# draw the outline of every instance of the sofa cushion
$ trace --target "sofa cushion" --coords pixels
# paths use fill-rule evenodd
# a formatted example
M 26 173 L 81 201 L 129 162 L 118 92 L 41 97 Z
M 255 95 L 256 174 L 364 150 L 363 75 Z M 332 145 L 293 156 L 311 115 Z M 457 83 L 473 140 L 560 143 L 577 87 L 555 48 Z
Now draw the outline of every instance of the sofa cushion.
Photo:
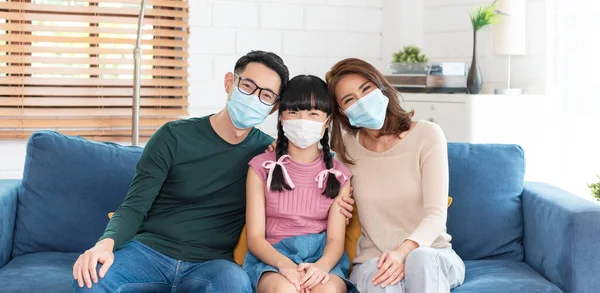
M 555 293 L 563 293 L 560 289 L 536 272 L 524 262 L 496 260 L 477 260 L 473 261 L 466 261 L 466 277 L 463 285 L 451 291 L 453 293 Z
M 454 200 L 448 211 L 448 217 L 447 226 L 449 234 L 453 237 L 452 244 L 456 252 L 465 260 L 488 259 L 496 259 L 522 261 L 523 257 L 522 239 L 523 235 L 523 221 L 521 197 L 523 191 L 525 162 L 523 150 L 518 145 L 505 145 L 449 143 L 448 148 L 450 179 L 450 189 L 449 194 Z
M 73 266 L 80 253 L 68 253 L 44 252 L 39 253 L 24 255 L 15 258 L 0 270 L 0 283 L 2 287 L 1 292 L 14 293 L 49 292 L 56 293 L 69 293 L 73 292 Z
M 18 193 L 21 188 L 21 180 L 5 179 L 0 179 L 0 268 L 10 261 L 12 257 L 12 250 L 14 239 L 14 233 L 15 218 L 18 199 Z
M 70 137 L 51 131 L 41 131 L 33 134 L 28 142 L 22 189 L 19 196 L 14 239 L 13 257 L 25 254 L 39 252 L 82 252 L 92 246 L 102 234 L 108 222 L 107 213 L 116 210 L 123 201 L 134 174 L 136 164 L 143 150 L 138 147 L 126 147 L 111 143 L 92 142 L 78 137 Z

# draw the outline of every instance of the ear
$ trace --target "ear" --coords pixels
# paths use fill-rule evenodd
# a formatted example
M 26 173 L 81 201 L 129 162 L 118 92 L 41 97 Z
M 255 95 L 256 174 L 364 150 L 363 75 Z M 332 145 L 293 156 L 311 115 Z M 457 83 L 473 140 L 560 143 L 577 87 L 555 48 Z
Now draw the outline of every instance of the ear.
M 232 72 L 228 72 L 224 77 L 224 87 L 228 96 L 229 96 L 232 91 L 234 87 L 234 83 L 235 77 Z

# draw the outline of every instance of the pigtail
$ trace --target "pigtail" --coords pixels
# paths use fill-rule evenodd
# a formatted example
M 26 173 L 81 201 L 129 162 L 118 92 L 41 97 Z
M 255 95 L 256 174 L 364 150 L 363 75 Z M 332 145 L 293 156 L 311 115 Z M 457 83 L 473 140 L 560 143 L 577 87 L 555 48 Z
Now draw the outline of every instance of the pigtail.
M 340 183 L 334 174 L 329 173 L 327 178 L 327 182 L 324 190 L 322 194 L 327 196 L 329 198 L 336 198 L 340 191 Z M 323 155 L 327 170 L 333 168 L 333 159 L 330 148 L 329 143 L 329 128 L 326 128 L 323 136 L 320 142 L 322 147 Z
M 270 190 L 275 191 L 283 191 L 284 188 L 288 190 L 292 189 L 289 185 L 284 179 L 282 167 L 279 164 L 274 167 L 271 183 Z M 283 128 L 281 120 L 279 120 L 277 125 L 278 133 L 276 148 L 276 162 L 283 156 L 288 154 L 288 138 L 284 134 Z

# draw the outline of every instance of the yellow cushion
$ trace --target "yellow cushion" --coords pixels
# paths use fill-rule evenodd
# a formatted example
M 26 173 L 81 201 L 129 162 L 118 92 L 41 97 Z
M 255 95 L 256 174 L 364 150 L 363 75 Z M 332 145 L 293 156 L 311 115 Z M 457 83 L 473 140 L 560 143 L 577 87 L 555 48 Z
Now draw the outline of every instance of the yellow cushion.
M 233 254 L 234 260 L 237 264 L 241 266 L 243 263 L 245 256 L 247 252 L 247 247 L 246 230 L 246 226 L 244 225 L 243 229 L 240 235 L 240 238 L 238 243 L 234 249 Z
M 356 247 L 358 239 L 361 234 L 361 229 L 358 216 L 358 210 L 354 204 L 353 216 L 350 220 L 349 226 L 348 224 L 346 228 L 345 250 L 351 261 L 356 257 Z M 234 257 L 234 261 L 241 266 L 243 263 L 245 256 L 247 252 L 246 227 L 244 226 L 239 239 L 238 243 L 234 249 L 233 253 Z M 452 197 L 448 197 L 448 208 L 452 202 Z M 109 213 L 108 216 L 110 219 L 114 213 Z
M 352 216 L 349 223 L 346 228 L 345 243 L 345 250 L 349 258 L 351 263 L 356 256 L 356 250 L 357 242 L 361 234 L 361 227 L 359 222 L 358 211 L 355 203 L 353 211 Z

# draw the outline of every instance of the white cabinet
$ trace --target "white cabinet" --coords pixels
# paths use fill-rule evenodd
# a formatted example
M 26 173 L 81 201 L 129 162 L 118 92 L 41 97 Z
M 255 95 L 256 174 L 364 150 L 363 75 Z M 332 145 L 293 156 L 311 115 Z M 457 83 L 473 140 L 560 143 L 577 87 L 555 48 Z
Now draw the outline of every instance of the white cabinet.
M 402 94 L 401 105 L 406 111 L 415 110 L 414 120 L 427 120 L 439 124 L 449 142 L 494 143 L 510 143 L 526 145 L 535 137 L 535 142 L 540 142 L 550 123 L 556 123 L 555 112 L 555 104 L 548 96 L 534 95 L 522 95 L 518 96 L 498 95 L 435 94 Z
M 439 124 L 445 134 L 448 141 L 453 142 L 463 142 L 470 141 L 471 136 L 470 121 L 470 115 L 468 106 L 465 97 L 450 95 L 435 95 L 429 94 L 425 95 L 411 94 L 403 94 L 403 99 L 401 105 L 405 111 L 415 110 L 414 120 L 426 120 Z

